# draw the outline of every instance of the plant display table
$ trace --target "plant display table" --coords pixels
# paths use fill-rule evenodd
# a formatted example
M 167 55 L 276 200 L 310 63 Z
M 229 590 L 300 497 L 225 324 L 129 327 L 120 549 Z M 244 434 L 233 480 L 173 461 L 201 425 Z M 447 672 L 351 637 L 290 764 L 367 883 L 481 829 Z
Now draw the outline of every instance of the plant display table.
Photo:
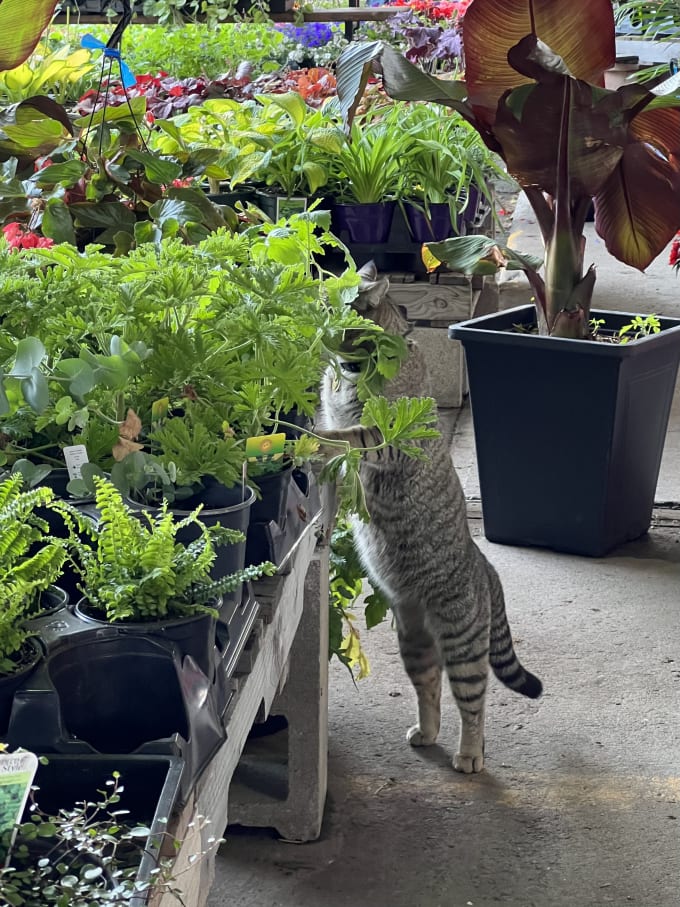
M 208 838 L 222 835 L 228 822 L 276 828 L 287 840 L 308 841 L 319 837 L 327 784 L 328 544 L 333 511 L 331 491 L 323 487 L 320 511 L 311 515 L 284 568 L 288 572 L 256 583 L 256 594 L 260 607 L 259 616 L 233 678 L 235 692 L 226 714 L 227 739 L 205 769 L 183 811 L 171 824 L 171 832 L 184 843 L 176 856 L 174 874 L 187 907 L 202 907 L 206 902 L 214 875 L 214 851 L 207 858 L 191 860 L 209 847 Z M 286 797 L 280 798 L 260 796 L 237 781 L 239 764 L 254 723 L 276 714 L 284 716 L 288 724 L 288 736 Z M 151 899 L 151 907 L 170 907 L 177 902 L 169 894 Z M 197 817 L 210 819 L 205 826 Z

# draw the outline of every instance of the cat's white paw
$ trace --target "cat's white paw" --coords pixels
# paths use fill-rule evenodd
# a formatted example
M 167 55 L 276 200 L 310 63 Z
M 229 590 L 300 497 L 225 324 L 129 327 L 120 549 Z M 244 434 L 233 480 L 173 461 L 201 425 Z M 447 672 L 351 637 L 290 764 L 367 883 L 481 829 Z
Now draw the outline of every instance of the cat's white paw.
M 477 755 L 464 755 L 460 753 L 456 754 L 453 760 L 453 767 L 456 771 L 468 774 L 482 772 L 484 765 L 484 756 L 482 752 Z
M 427 735 L 421 730 L 420 725 L 415 725 L 408 730 L 406 734 L 406 738 L 410 745 L 416 747 L 433 745 L 436 740 L 436 734 Z

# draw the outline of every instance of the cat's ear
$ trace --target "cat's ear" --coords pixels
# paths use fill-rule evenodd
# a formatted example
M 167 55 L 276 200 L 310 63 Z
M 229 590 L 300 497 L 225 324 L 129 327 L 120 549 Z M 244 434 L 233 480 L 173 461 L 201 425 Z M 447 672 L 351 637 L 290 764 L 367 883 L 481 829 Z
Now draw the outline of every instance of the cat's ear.
M 369 283 L 376 282 L 378 275 L 378 271 L 374 261 L 370 260 L 360 268 L 357 272 L 362 280 Z
M 372 260 L 366 264 L 357 272 L 360 276 L 361 280 L 356 308 L 361 311 L 371 308 L 378 308 L 389 291 L 390 286 L 388 277 L 379 277 L 377 267 Z

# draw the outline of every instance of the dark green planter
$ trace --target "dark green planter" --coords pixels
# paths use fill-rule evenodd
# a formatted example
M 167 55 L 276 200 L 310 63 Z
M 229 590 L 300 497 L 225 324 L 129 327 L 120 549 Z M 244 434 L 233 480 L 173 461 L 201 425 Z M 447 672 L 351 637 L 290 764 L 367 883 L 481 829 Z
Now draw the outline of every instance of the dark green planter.
M 490 541 L 516 545 L 540 546 L 581 555 L 602 556 L 618 545 L 643 535 L 650 526 L 655 493 L 680 358 L 680 319 L 661 318 L 662 332 L 627 345 L 542 337 L 512 331 L 514 325 L 530 326 L 536 322 L 534 306 L 525 306 L 449 326 L 449 336 L 462 342 L 467 363 L 485 532 Z M 617 330 L 634 316 L 627 313 L 593 310 L 593 318 L 605 318 L 606 327 Z

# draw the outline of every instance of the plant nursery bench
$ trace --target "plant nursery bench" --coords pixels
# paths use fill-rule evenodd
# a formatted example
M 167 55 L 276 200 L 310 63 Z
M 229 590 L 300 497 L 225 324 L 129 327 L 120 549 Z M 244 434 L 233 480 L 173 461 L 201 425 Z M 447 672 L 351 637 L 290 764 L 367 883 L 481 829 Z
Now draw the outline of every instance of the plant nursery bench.
M 215 849 L 207 842 L 211 836 L 220 838 L 229 823 L 258 827 L 273 827 L 287 840 L 307 841 L 316 839 L 320 833 L 327 783 L 328 592 L 328 544 L 334 512 L 334 495 L 327 486 L 322 486 L 320 510 L 311 515 L 284 566 L 285 573 L 258 582 L 254 588 L 260 607 L 259 616 L 233 676 L 234 693 L 226 715 L 227 739 L 203 771 L 185 808 L 170 824 L 171 835 L 183 842 L 174 860 L 173 874 L 187 907 L 204 907 L 214 876 Z M 288 729 L 270 737 L 248 738 L 257 723 L 276 716 Z M 250 783 L 253 771 L 249 748 L 252 743 L 259 776 L 276 779 L 271 790 L 258 790 L 259 785 Z M 171 907 L 178 902 L 168 894 L 150 898 L 151 907 Z M 288 742 L 281 752 L 281 738 Z M 206 857 L 196 857 L 207 850 Z M 199 817 L 209 820 L 207 826 Z

